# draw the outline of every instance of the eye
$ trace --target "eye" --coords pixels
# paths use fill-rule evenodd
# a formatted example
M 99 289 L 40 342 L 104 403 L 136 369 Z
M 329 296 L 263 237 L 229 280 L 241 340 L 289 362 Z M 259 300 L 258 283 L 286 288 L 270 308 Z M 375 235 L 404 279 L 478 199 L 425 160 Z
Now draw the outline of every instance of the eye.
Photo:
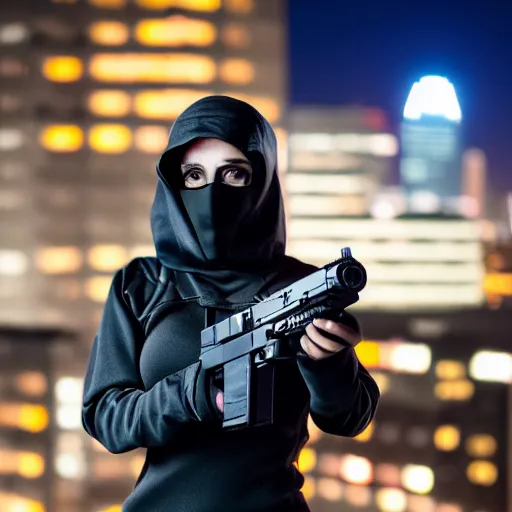
M 223 171 L 222 176 L 222 181 L 227 184 L 233 186 L 247 186 L 251 183 L 252 172 L 248 169 L 241 167 L 236 167 L 232 168 L 229 168 Z
M 190 169 L 183 175 L 184 183 L 185 188 L 198 188 L 206 185 L 206 179 L 202 170 L 200 169 Z

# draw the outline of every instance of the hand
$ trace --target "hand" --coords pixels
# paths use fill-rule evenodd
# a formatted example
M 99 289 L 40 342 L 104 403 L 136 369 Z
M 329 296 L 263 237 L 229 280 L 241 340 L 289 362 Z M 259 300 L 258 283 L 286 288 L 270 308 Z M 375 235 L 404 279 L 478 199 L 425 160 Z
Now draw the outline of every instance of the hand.
M 350 321 L 351 325 L 357 326 L 357 331 L 340 322 L 318 318 L 313 320 L 305 329 L 305 333 L 300 340 L 301 347 L 308 356 L 315 360 L 321 360 L 333 356 L 348 346 L 354 347 L 362 341 L 362 335 L 357 322 L 353 316 L 344 313 Z M 330 334 L 332 337 L 337 338 L 341 341 L 335 341 L 323 335 L 318 329 Z

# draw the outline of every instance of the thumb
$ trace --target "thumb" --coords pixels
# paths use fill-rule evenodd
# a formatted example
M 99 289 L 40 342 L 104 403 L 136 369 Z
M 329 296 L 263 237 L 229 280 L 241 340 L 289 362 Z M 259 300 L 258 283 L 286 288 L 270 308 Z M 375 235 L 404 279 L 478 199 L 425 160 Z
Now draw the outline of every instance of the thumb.
M 219 391 L 216 396 L 216 404 L 218 409 L 222 412 L 224 411 L 224 406 L 223 393 L 220 391 Z

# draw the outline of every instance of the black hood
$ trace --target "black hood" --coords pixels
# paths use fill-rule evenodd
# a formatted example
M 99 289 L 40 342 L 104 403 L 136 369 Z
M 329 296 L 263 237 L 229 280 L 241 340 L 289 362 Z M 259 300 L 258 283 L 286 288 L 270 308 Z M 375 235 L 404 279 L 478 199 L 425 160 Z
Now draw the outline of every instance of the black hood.
M 277 148 L 275 135 L 270 125 L 260 113 L 247 103 L 225 96 L 210 96 L 202 99 L 191 105 L 177 118 L 171 130 L 168 145 L 157 166 L 158 180 L 155 198 L 151 213 L 151 224 L 157 256 L 164 266 L 174 271 L 182 295 L 199 296 L 203 305 L 226 306 L 252 302 L 255 296 L 283 265 L 286 239 L 284 209 L 277 168 Z M 181 159 L 188 144 L 198 138 L 215 138 L 220 139 L 238 148 L 251 163 L 253 170 L 253 183 L 247 187 L 250 198 L 242 199 L 244 210 L 237 210 L 240 200 L 233 203 L 225 200 L 210 206 L 214 209 L 224 209 L 223 218 L 230 217 L 225 208 L 233 208 L 232 216 L 238 217 L 236 229 L 222 258 L 211 259 L 201 243 L 206 233 L 198 232 L 205 229 L 192 222 L 182 196 Z M 194 191 L 188 197 L 195 201 Z M 234 189 L 226 185 L 220 185 L 226 189 Z M 239 195 L 240 191 L 232 192 Z

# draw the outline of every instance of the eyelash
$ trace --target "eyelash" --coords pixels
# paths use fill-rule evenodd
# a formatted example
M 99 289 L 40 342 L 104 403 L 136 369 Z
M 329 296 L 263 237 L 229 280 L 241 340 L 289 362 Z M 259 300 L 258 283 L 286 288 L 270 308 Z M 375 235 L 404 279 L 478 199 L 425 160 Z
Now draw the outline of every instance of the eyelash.
M 241 179 L 246 177 L 250 178 L 250 174 L 249 171 L 243 168 L 238 168 L 234 167 L 236 168 L 228 168 L 222 171 L 222 176 L 224 177 L 228 175 L 230 173 L 242 173 L 243 175 Z M 190 178 L 191 174 L 196 173 L 201 174 L 199 175 L 204 175 L 203 171 L 200 169 L 196 169 L 195 168 L 188 170 L 184 175 L 184 179 L 185 181 Z

